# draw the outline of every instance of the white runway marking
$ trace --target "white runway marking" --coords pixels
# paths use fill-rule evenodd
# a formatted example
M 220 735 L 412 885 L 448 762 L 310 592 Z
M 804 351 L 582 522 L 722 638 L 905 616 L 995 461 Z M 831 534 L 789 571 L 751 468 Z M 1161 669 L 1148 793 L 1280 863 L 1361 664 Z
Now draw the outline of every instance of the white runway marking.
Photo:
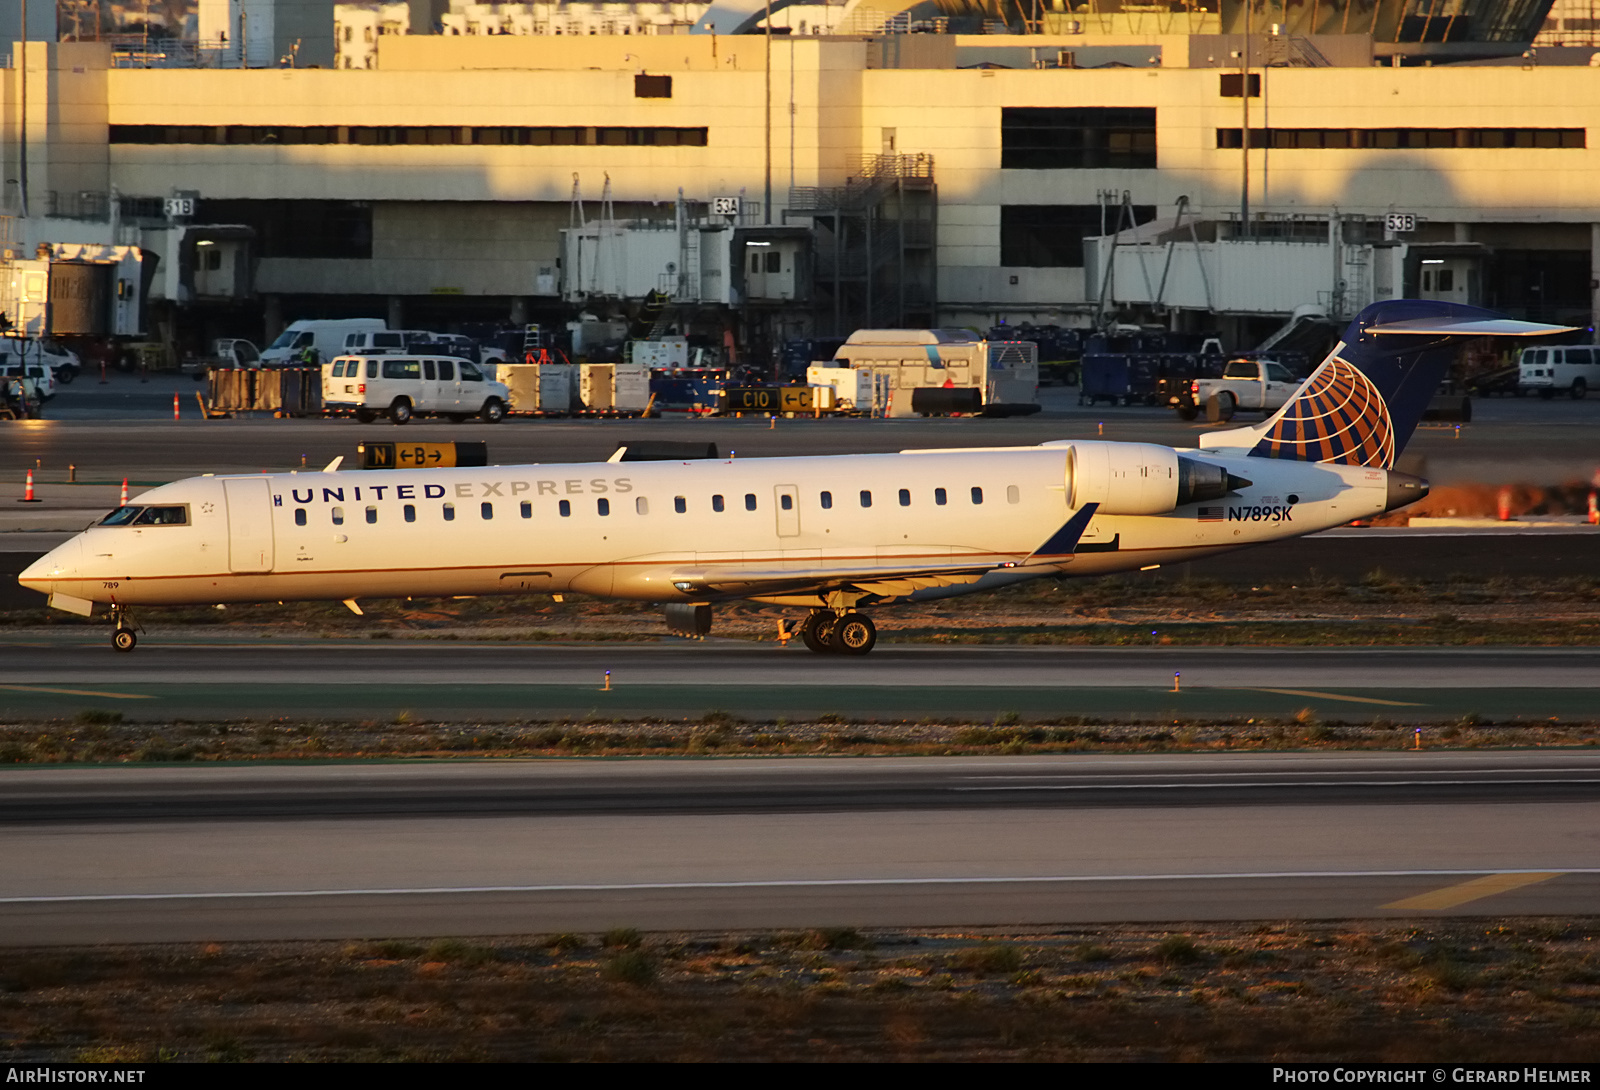
M 1398 877 L 1434 877 L 1539 875 L 1541 879 L 1556 874 L 1600 874 L 1600 868 L 1545 868 L 1534 870 L 1394 870 L 1185 873 L 1140 875 L 1012 876 L 988 877 L 914 877 L 871 879 L 789 879 L 730 881 L 391 888 L 73 895 L 0 898 L 0 905 L 121 901 L 148 901 L 336 897 L 344 896 L 449 895 L 480 893 L 524 893 L 611 892 L 781 888 L 814 888 L 957 885 L 1011 885 L 1037 883 L 1076 884 L 1108 882 L 1208 881 Z

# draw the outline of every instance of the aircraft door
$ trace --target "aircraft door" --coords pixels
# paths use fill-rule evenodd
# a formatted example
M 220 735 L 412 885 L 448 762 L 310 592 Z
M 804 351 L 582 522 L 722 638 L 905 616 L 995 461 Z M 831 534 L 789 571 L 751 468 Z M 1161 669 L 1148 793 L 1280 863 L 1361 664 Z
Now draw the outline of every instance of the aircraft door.
M 229 537 L 229 570 L 236 573 L 272 571 L 274 560 L 274 544 L 270 484 L 265 479 L 225 479 L 224 484 L 227 506 Z
M 776 485 L 774 489 L 774 505 L 776 513 L 776 524 L 777 534 L 780 538 L 798 536 L 800 532 L 800 523 L 797 485 Z

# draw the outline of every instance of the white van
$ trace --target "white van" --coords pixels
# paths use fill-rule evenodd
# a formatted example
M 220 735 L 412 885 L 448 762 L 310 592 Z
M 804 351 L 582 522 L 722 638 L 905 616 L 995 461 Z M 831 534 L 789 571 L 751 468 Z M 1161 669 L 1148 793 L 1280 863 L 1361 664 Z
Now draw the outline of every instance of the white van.
M 320 362 L 343 353 L 346 337 L 353 332 L 386 330 L 386 322 L 381 319 L 347 319 L 343 320 L 301 320 L 293 322 L 260 355 L 260 367 L 290 367 L 308 351 L 313 352 L 315 361 Z
M 1589 389 L 1600 389 L 1600 346 L 1562 346 L 1558 347 L 1539 347 L 1524 349 L 1519 360 L 1518 395 L 1534 391 L 1544 398 L 1552 398 L 1556 392 L 1565 392 L 1573 399 L 1582 399 Z
M 472 362 L 449 356 L 402 356 L 386 355 L 344 355 L 323 366 L 323 405 L 329 410 L 352 410 L 359 421 L 367 424 L 383 413 L 395 424 L 405 424 L 415 415 L 442 415 L 458 422 L 476 414 L 489 424 L 503 420 L 510 398 L 506 385 L 487 379 Z
M 417 342 L 425 342 L 433 335 L 425 331 L 415 330 L 384 330 L 363 330 L 347 334 L 343 343 L 343 354 L 390 354 L 427 350 Z

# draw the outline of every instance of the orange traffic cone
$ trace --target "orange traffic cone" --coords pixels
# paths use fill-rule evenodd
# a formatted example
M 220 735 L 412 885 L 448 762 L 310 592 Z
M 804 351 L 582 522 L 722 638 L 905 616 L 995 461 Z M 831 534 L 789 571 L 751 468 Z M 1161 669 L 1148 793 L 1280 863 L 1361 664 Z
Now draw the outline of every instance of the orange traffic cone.
M 29 469 L 27 472 L 24 497 L 16 502 L 31 503 L 42 502 L 36 498 L 35 493 L 33 474 L 33 470 Z
M 179 396 L 175 391 L 173 399 L 173 419 L 176 421 L 180 419 L 180 407 Z
M 129 497 L 128 494 L 128 481 L 125 477 L 122 482 L 119 501 L 119 506 L 127 506 Z

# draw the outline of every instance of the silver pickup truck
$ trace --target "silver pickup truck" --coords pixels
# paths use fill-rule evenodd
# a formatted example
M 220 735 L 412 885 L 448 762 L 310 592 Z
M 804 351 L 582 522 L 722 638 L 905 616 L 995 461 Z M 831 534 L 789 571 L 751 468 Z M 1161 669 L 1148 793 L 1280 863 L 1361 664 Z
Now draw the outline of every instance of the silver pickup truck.
M 1216 379 L 1197 379 L 1191 382 L 1191 397 L 1178 405 L 1178 413 L 1184 419 L 1194 419 L 1203 406 L 1209 419 L 1215 421 L 1229 420 L 1239 410 L 1256 411 L 1270 414 L 1283 406 L 1303 382 L 1281 363 L 1265 360 L 1255 361 L 1238 359 L 1229 361 L 1224 368 L 1223 377 Z

